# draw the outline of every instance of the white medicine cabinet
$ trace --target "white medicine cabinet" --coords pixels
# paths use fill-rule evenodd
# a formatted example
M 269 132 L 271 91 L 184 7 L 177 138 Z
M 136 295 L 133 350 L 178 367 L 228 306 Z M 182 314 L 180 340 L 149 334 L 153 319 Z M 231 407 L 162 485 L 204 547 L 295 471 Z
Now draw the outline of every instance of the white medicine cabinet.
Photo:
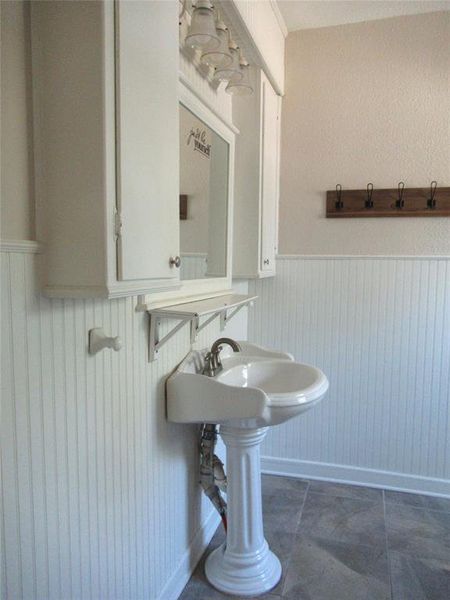
M 278 239 L 279 166 L 280 148 L 280 99 L 262 69 L 256 72 L 255 94 L 251 97 L 237 97 L 233 99 L 233 121 L 240 131 L 236 145 L 236 165 L 233 270 L 233 277 L 247 279 L 274 276 Z
M 44 290 L 47 295 L 59 297 L 111 297 L 143 293 L 153 290 L 169 290 L 180 285 L 176 259 L 179 254 L 178 215 L 178 19 L 176 2 L 32 2 L 32 34 L 38 239 L 43 242 L 42 273 Z
M 231 293 L 232 276 L 249 278 L 274 275 L 277 230 L 279 139 L 279 98 L 263 72 L 259 70 L 253 97 L 233 97 L 233 124 L 208 99 L 215 93 L 206 81 L 197 86 L 180 70 L 178 3 L 145 1 L 51 2 L 37 0 L 31 4 L 34 132 L 37 236 L 42 245 L 41 276 L 44 292 L 51 297 L 101 297 L 138 296 L 138 308 L 149 309 Z M 197 169 L 193 183 L 188 181 L 191 168 Z M 235 216 L 232 197 L 236 191 L 237 199 Z M 204 181 L 202 197 L 199 184 L 200 176 Z
M 38 239 L 43 243 L 42 262 L 42 282 L 45 294 L 54 297 L 113 297 L 138 294 L 143 308 L 195 296 L 204 297 L 230 292 L 231 287 L 231 244 L 234 149 L 234 131 L 201 101 L 198 94 L 180 81 L 178 2 L 116 1 L 96 2 L 32 2 L 33 95 L 35 122 L 37 216 Z M 187 262 L 192 262 L 193 248 L 187 242 L 189 225 L 180 220 L 180 106 L 202 124 L 193 128 L 205 130 L 213 153 L 200 158 L 211 167 L 210 196 L 202 204 L 210 208 L 202 229 L 211 228 L 209 246 L 198 250 L 207 254 L 207 267 L 200 277 L 193 276 L 183 261 L 180 232 L 187 249 L 184 253 Z M 197 200 L 190 193 L 191 217 Z

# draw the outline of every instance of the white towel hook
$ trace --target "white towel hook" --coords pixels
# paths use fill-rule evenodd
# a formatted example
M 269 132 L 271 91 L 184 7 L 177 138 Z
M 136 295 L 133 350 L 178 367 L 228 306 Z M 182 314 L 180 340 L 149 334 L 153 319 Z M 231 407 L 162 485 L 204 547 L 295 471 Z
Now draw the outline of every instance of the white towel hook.
M 122 345 L 122 341 L 119 336 L 115 337 L 109 337 L 105 335 L 103 328 L 94 328 L 89 331 L 89 354 L 95 354 L 105 348 L 111 348 L 117 351 L 121 349 Z

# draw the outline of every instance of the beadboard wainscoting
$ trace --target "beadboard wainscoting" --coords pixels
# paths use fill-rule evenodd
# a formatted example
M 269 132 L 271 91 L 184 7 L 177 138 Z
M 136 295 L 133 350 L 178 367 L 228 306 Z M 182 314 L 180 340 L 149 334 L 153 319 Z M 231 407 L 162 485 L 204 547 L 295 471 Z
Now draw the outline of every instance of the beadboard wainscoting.
M 170 372 L 189 350 L 189 326 L 182 328 L 161 351 L 158 361 L 148 363 L 146 314 L 135 312 L 136 298 L 110 300 L 49 300 L 38 294 L 36 284 L 36 243 L 3 243 L 1 257 L 2 361 L 2 598 L 89 599 L 177 599 L 219 521 L 198 487 L 198 448 L 196 427 L 168 423 L 165 416 L 164 381 Z M 122 336 L 123 348 L 118 353 L 106 349 L 94 357 L 87 354 L 88 330 L 95 326 L 103 326 L 107 334 Z M 218 318 L 201 332 L 197 346 L 208 346 L 220 334 Z M 246 310 L 227 326 L 227 334 L 244 338 L 246 329 Z
M 249 317 L 249 340 L 292 353 L 297 360 L 319 366 L 330 379 L 330 389 L 322 403 L 309 412 L 270 431 L 263 445 L 263 471 L 327 479 L 438 494 L 450 494 L 450 258 L 280 256 L 277 262 L 277 277 L 250 282 L 249 293 L 259 295 L 259 299 Z

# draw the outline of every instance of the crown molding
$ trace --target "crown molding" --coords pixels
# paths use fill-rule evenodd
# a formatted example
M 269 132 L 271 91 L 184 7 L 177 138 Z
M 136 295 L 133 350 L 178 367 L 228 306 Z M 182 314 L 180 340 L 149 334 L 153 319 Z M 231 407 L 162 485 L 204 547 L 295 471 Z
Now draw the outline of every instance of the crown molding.
M 288 34 L 288 29 L 286 23 L 282 14 L 279 7 L 277 0 L 269 0 L 270 2 L 271 7 L 273 11 L 280 29 L 284 36 L 286 38 Z

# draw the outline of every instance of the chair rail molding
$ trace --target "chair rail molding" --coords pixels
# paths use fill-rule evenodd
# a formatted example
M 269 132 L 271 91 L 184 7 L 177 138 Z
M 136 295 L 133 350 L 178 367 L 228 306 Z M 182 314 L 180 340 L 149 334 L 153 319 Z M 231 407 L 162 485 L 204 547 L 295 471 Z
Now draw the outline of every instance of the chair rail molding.
M 39 242 L 28 240 L 0 240 L 0 251 L 7 253 L 19 253 L 36 254 L 42 251 L 42 246 Z

